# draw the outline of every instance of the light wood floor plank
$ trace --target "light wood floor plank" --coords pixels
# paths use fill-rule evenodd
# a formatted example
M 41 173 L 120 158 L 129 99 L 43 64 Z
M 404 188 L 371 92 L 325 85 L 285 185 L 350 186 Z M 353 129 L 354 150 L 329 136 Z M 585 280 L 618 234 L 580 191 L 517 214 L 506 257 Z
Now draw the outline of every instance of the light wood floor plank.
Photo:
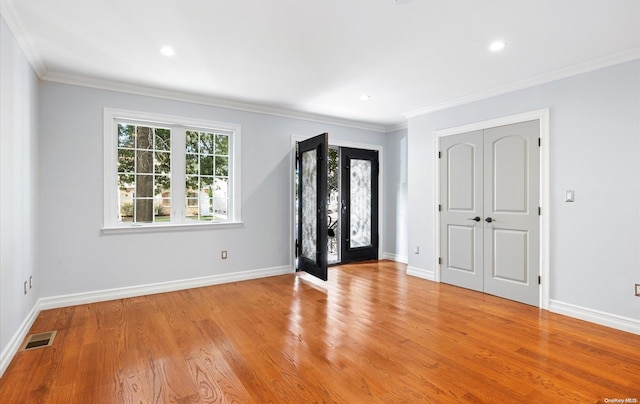
M 295 274 L 44 311 L 36 319 L 30 333 L 58 330 L 53 346 L 17 354 L 0 381 L 0 403 L 271 403 L 336 402 L 340 403 L 553 402 L 603 402 L 607 399 L 640 398 L 640 336 L 569 318 L 492 296 L 407 276 L 406 266 L 389 261 L 383 261 L 331 267 L 328 282 L 320 282 L 306 274 Z

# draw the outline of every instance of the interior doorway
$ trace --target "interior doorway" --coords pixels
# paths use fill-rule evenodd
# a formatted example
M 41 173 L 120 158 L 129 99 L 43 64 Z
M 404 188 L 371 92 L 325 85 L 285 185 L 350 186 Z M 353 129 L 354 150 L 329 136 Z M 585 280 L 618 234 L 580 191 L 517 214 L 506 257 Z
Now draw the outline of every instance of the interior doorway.
M 536 280 L 539 285 L 539 295 L 538 306 L 543 309 L 550 310 L 550 287 L 551 283 L 549 266 L 550 236 L 550 219 L 549 180 L 550 176 L 549 163 L 550 145 L 549 134 L 549 108 L 522 113 L 440 130 L 434 133 L 436 151 L 440 151 L 441 142 L 444 137 L 493 128 L 535 120 L 539 122 L 539 137 L 537 145 L 541 145 L 539 149 L 539 175 L 540 204 L 538 212 L 539 218 L 539 274 L 540 278 Z M 443 281 L 442 276 L 443 259 L 441 255 L 444 251 L 442 245 L 445 241 L 442 233 L 441 212 L 438 207 L 442 200 L 441 177 L 442 164 L 435 164 L 435 174 L 434 178 L 436 197 L 436 208 L 434 214 L 435 228 L 434 234 L 435 244 L 434 267 L 438 268 L 431 276 L 426 278 L 439 282 Z M 492 229 L 493 216 L 486 215 L 480 220 Z M 477 223 L 475 215 L 465 216 L 471 222 Z M 485 221 L 487 217 L 492 217 L 492 222 Z M 439 162 L 438 155 L 442 153 L 436 152 L 436 161 Z
M 328 261 L 329 265 L 367 260 L 373 260 L 378 258 L 378 176 L 379 166 L 378 151 L 372 150 L 334 146 L 330 146 L 328 156 L 328 173 L 327 178 L 328 186 L 327 215 L 328 225 Z
M 540 252 L 540 183 L 539 120 L 524 122 L 443 137 L 440 141 L 440 199 L 441 280 L 446 283 L 495 295 L 535 306 L 539 306 Z

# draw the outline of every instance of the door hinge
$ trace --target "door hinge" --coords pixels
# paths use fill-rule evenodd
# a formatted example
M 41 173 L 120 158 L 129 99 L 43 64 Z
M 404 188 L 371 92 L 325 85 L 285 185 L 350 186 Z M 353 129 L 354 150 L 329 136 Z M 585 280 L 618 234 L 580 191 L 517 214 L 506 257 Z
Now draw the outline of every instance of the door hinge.
M 442 263 L 442 259 L 440 256 L 438 259 L 438 264 L 441 265 Z
M 541 216 L 541 207 L 538 207 L 538 215 Z
M 541 139 L 539 136 L 538 141 L 538 146 L 541 147 Z
M 441 153 L 439 150 L 438 155 L 439 160 L 441 157 Z
M 538 283 L 540 286 L 541 282 L 541 276 L 538 276 Z
M 295 247 L 295 258 L 298 258 L 299 256 L 299 244 L 298 240 L 296 240 Z
M 440 203 L 438 206 L 438 211 L 442 211 L 442 206 Z

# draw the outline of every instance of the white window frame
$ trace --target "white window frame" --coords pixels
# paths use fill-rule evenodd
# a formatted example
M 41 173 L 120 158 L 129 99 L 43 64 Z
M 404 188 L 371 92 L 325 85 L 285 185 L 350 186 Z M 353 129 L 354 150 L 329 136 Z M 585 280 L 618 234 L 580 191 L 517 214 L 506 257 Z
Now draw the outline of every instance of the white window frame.
M 102 233 L 120 233 L 212 228 L 241 227 L 241 129 L 240 125 L 227 123 L 120 109 L 104 108 L 103 159 L 104 164 L 103 183 L 104 208 Z M 145 124 L 171 127 L 171 197 L 171 222 L 155 223 L 147 223 L 119 222 L 118 189 L 118 143 L 117 128 L 118 122 L 123 120 Z M 229 143 L 229 174 L 230 184 L 229 195 L 230 217 L 224 221 L 207 222 L 187 221 L 185 215 L 186 201 L 185 190 L 186 152 L 184 147 L 187 130 L 217 131 L 231 132 Z

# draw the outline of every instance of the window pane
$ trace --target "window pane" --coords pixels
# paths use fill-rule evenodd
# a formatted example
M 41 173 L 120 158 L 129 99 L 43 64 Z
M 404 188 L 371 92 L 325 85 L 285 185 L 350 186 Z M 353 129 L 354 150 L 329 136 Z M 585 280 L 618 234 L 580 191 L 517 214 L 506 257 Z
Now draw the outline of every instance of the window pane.
M 228 213 L 227 209 L 228 203 L 228 199 L 222 199 L 214 198 L 214 218 L 219 220 L 223 220 L 228 218 Z
M 154 204 L 153 198 L 141 197 L 136 197 L 134 201 L 134 222 L 153 222 L 154 210 Z
M 216 176 L 214 183 L 214 188 L 213 186 L 215 197 L 220 198 L 227 198 L 228 194 L 228 179 L 224 178 L 217 178 Z
M 197 191 L 198 187 L 198 181 L 197 177 L 192 177 L 191 180 L 187 180 L 186 205 L 186 211 L 185 215 L 186 219 L 191 220 L 197 220 L 198 208 L 198 195 Z
M 170 130 L 162 128 L 155 128 L 155 150 L 161 150 L 170 151 Z
M 154 197 L 161 197 L 170 196 L 171 183 L 169 175 L 159 175 L 155 177 L 155 184 Z
M 212 155 L 214 151 L 214 135 L 210 133 L 200 133 L 200 153 L 203 154 Z
M 191 191 L 187 191 L 187 202 L 186 219 L 197 219 L 198 215 L 198 193 Z
M 170 199 L 165 199 L 160 198 L 155 200 L 154 205 L 154 222 L 169 222 L 171 217 L 170 216 Z
M 317 232 L 318 225 L 317 221 L 318 215 L 317 186 L 317 151 L 314 149 L 302 153 L 302 171 L 301 175 L 302 197 L 300 203 L 302 203 L 302 256 L 315 263 L 317 255 Z
M 198 174 L 199 172 L 198 159 L 198 155 L 194 154 L 187 154 L 186 157 L 186 174 Z
M 118 149 L 118 173 L 133 173 L 135 170 L 135 151 L 127 149 Z
M 215 154 L 220 155 L 228 155 L 228 148 L 229 136 L 227 135 L 222 135 L 218 134 L 217 136 L 216 134 L 215 144 L 216 148 L 215 150 Z
M 366 160 L 352 159 L 350 169 L 350 224 L 351 228 L 350 241 L 350 247 L 353 248 L 370 246 L 372 241 L 371 234 L 372 229 L 371 224 L 371 204 L 372 192 L 371 188 L 372 180 L 372 166 L 370 160 Z
M 200 185 L 201 183 L 200 189 L 204 189 L 211 188 L 213 184 L 213 177 L 201 177 L 200 180 Z
M 200 161 L 200 175 L 213 175 L 213 156 L 201 156 Z
M 170 152 L 155 152 L 155 174 L 170 174 L 171 167 Z
M 128 197 L 133 195 L 128 195 L 134 191 L 135 187 L 135 176 L 132 174 L 123 175 L 125 174 L 119 174 L 118 177 L 118 186 L 121 194 L 119 195 Z M 128 194 L 123 195 L 123 192 L 125 192 Z
M 153 152 L 148 150 L 136 150 L 136 165 L 137 173 L 153 173 Z
M 186 195 L 188 197 L 194 197 L 198 196 L 190 194 L 199 188 L 199 177 L 197 176 L 187 176 L 185 183 Z
M 197 153 L 198 151 L 198 132 L 191 131 L 187 131 L 186 134 L 186 152 L 189 153 Z
M 228 161 L 229 161 L 228 157 L 215 156 L 215 175 L 218 176 L 228 176 Z
M 130 198 L 120 198 L 119 203 L 119 222 L 129 222 L 133 221 L 134 209 L 133 200 Z
M 211 220 L 212 218 L 213 207 L 212 204 L 212 192 L 211 185 L 201 182 L 201 187 L 199 193 L 199 210 L 200 220 Z
M 187 198 L 187 206 L 190 207 L 197 207 L 198 205 L 198 201 L 197 197 L 193 198 Z
M 152 128 L 144 126 L 138 126 L 136 129 L 136 148 L 141 149 L 152 149 L 153 147 Z
M 228 200 L 229 180 L 226 178 L 215 178 L 214 183 L 213 190 L 214 218 L 220 220 L 226 220 L 228 217 Z
M 135 135 L 134 137 L 135 126 L 131 125 L 118 124 L 118 148 L 133 148 L 135 145 Z

